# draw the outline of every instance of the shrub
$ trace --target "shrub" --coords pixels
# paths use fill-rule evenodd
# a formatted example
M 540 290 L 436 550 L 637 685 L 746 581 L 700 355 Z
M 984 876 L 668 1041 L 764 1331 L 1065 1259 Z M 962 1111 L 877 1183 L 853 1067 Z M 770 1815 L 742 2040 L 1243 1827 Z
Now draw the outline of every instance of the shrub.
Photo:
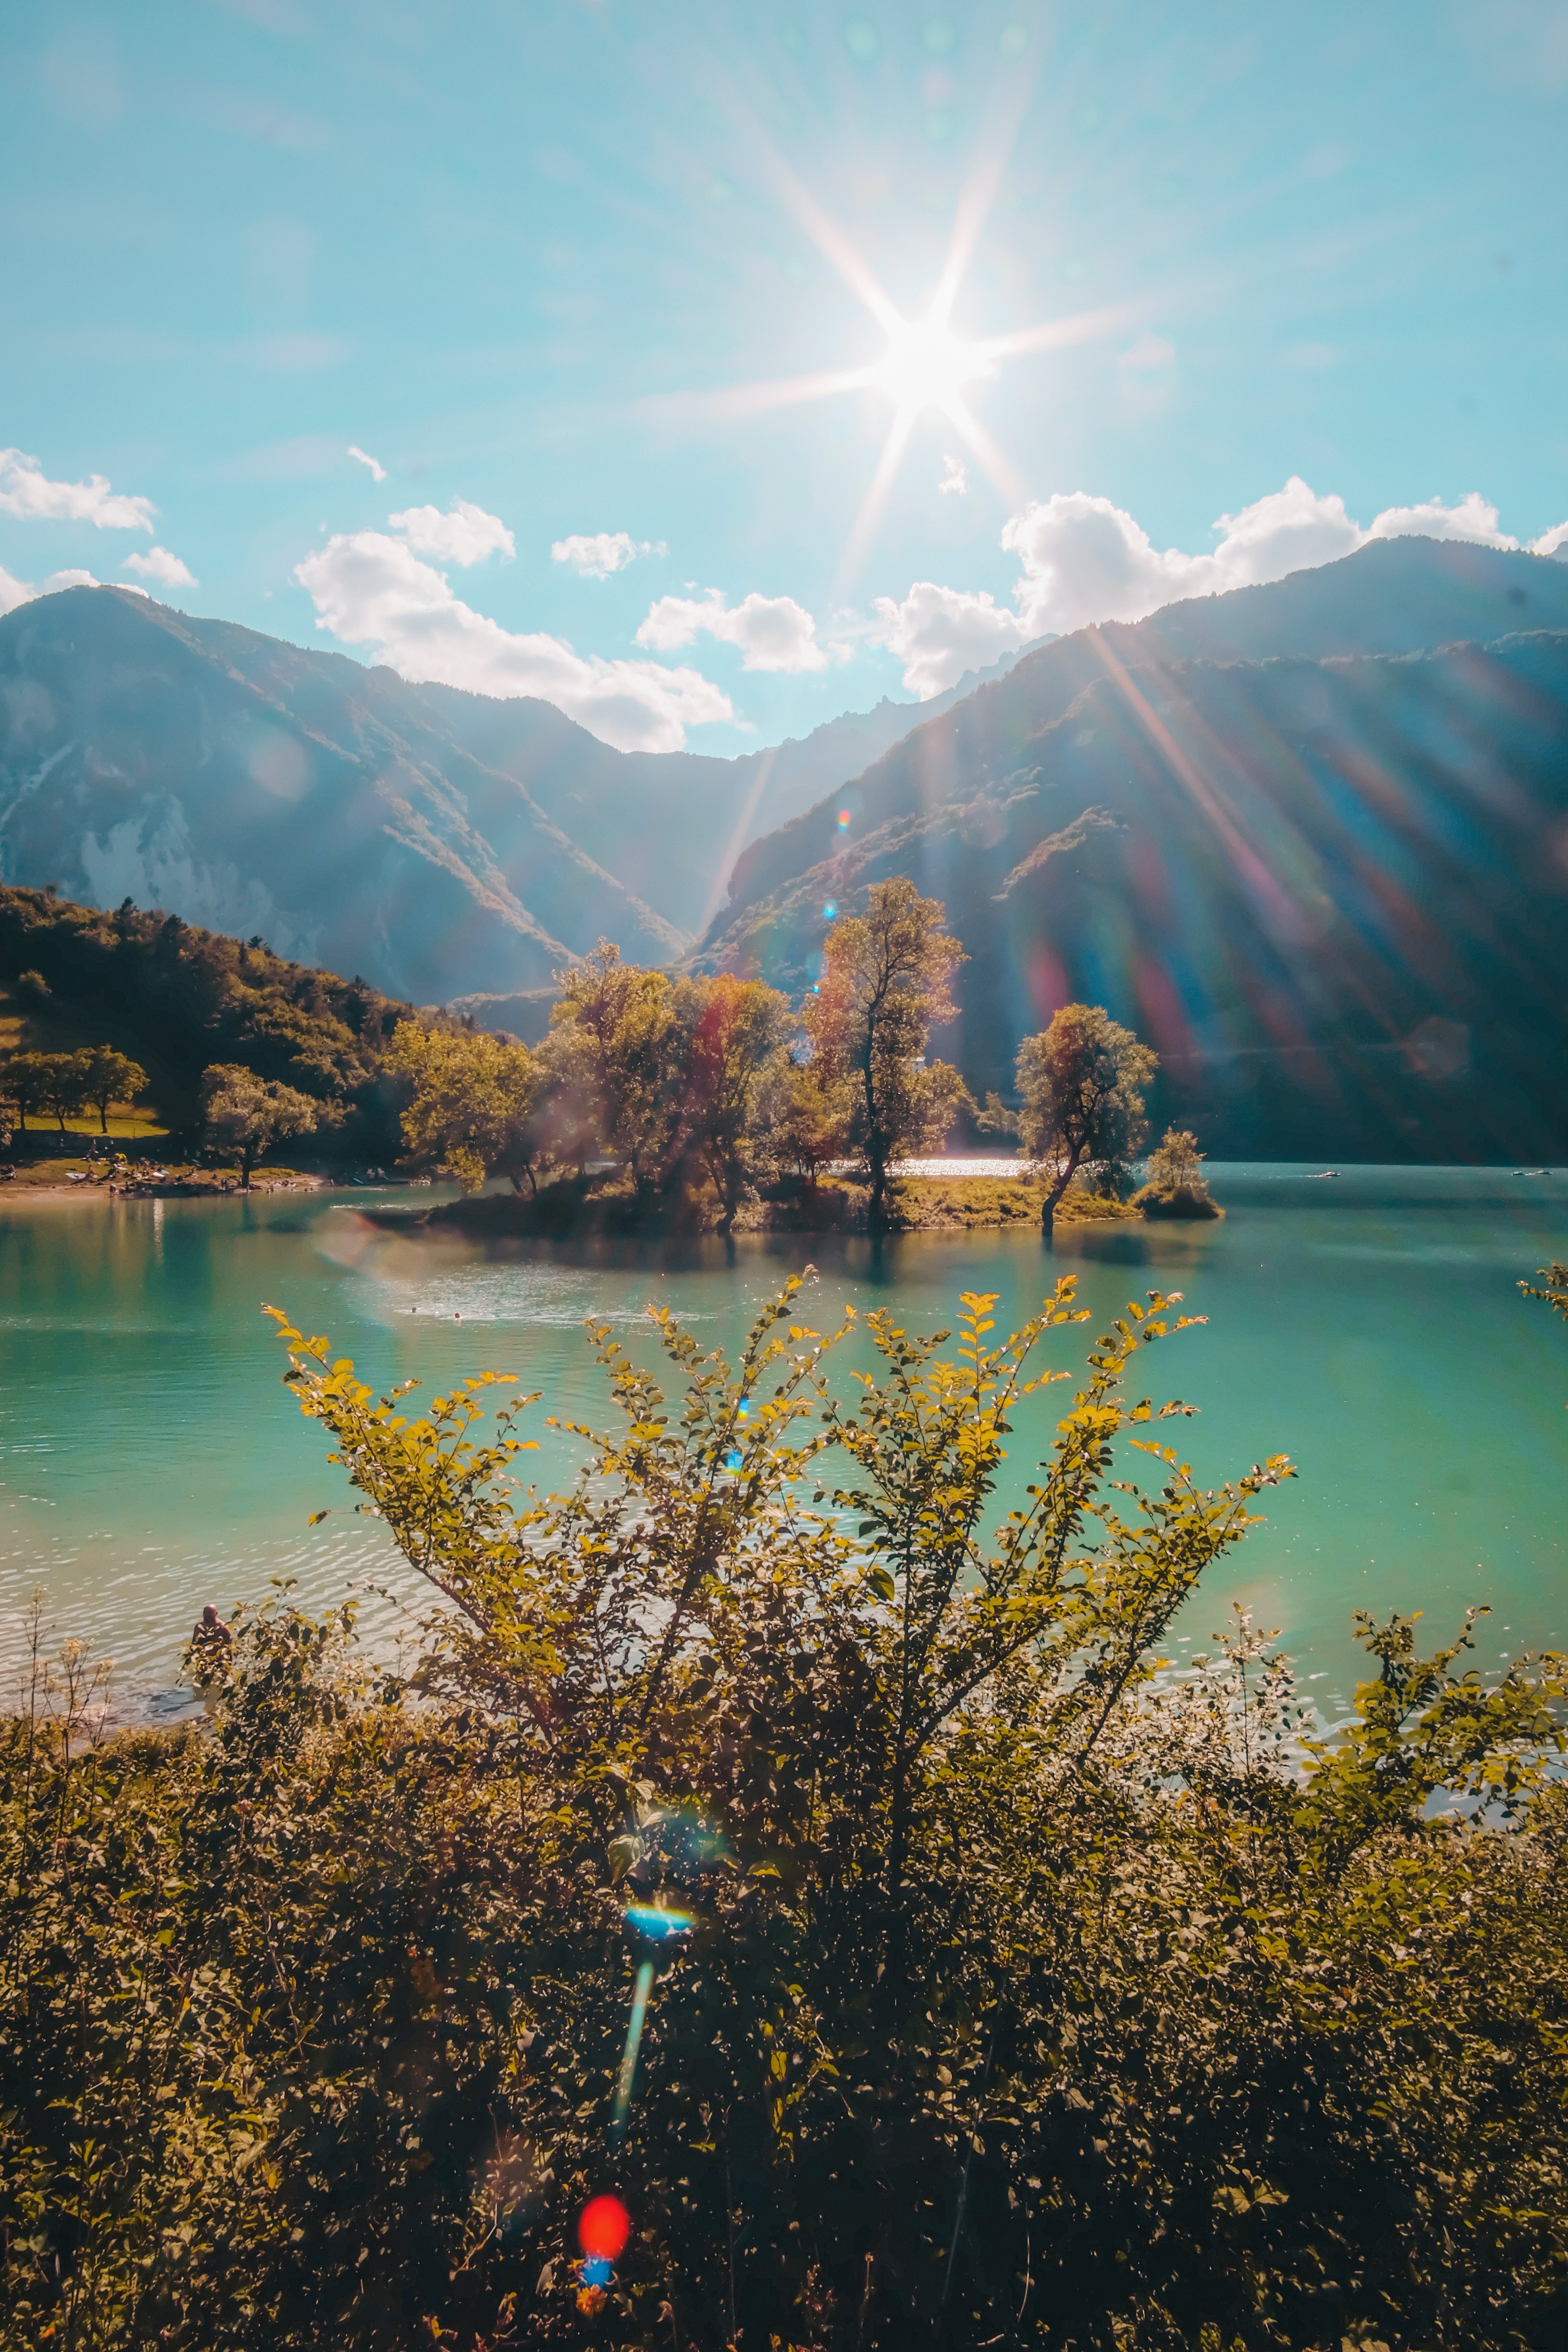
M 840 1404 L 793 1285 L 763 1311 L 737 1366 L 656 1315 L 676 1395 L 593 1328 L 616 1418 L 564 1495 L 518 1488 L 517 1402 L 479 1442 L 489 1374 L 414 1409 L 405 1389 L 378 1402 L 323 1342 L 283 1327 L 295 1396 L 439 1599 L 420 1662 L 398 1675 L 355 1666 L 349 1612 L 318 1624 L 280 1601 L 203 1645 L 213 1733 L 93 1738 L 91 1674 L 34 1671 L 31 1700 L 3 1747 L 6 1968 L 0 2030 L 7 2325 L 14 2341 L 237 2347 L 564 2345 L 1089 2347 L 1519 2346 L 1568 2279 L 1565 1802 L 1541 1777 L 1563 1687 L 1555 1660 L 1480 1680 L 1459 1641 L 1422 1660 L 1406 1621 L 1359 1627 L 1378 1670 L 1334 1740 L 1297 1706 L 1287 1666 L 1245 1618 L 1187 1676 L 1157 1671 L 1163 1629 L 1290 1468 L 1278 1457 L 1211 1493 L 1195 1484 L 1129 1379 L 1185 1318 L 1156 1294 L 1106 1332 L 1014 1508 L 994 1496 L 1007 1439 L 1039 1346 L 1082 1318 L 1065 1281 L 1024 1330 L 994 1346 L 989 1298 L 965 1298 L 957 1349 L 870 1317 L 878 1375 Z M 625 2200 L 633 2231 L 611 2277 L 578 2273 L 576 2217 L 602 2191 Z M 1129 1482 L 1136 1445 L 1154 1467 L 1147 1492 Z

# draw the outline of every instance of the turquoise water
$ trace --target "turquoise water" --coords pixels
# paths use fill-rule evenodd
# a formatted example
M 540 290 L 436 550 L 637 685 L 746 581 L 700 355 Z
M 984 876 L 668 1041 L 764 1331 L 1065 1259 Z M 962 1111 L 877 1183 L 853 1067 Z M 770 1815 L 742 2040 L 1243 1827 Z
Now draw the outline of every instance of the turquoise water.
M 270 1299 L 353 1357 L 377 1385 L 500 1368 L 545 1391 L 544 1411 L 596 1419 L 603 1393 L 577 1326 L 590 1310 L 636 1330 L 650 1298 L 673 1306 L 707 1344 L 735 1341 L 757 1305 L 808 1253 L 795 1237 L 682 1247 L 523 1248 L 503 1255 L 390 1235 L 366 1223 L 366 1192 L 167 1203 L 0 1197 L 0 1661 L 12 1654 L 29 1591 L 45 1587 L 52 1623 L 114 1658 L 126 1709 L 157 1712 L 184 1703 L 174 1669 L 200 1606 L 262 1598 L 271 1577 L 289 1576 L 318 1604 L 364 1584 L 363 1622 L 382 1644 L 421 1594 L 376 1524 L 354 1517 L 343 1479 L 278 1380 L 283 1358 L 258 1306 Z M 1206 1482 L 1277 1451 L 1290 1454 L 1302 1475 L 1268 1499 L 1268 1516 L 1177 1629 L 1200 1647 L 1237 1598 L 1278 1629 L 1325 1706 L 1351 1685 L 1351 1611 L 1422 1608 L 1436 1636 L 1471 1601 L 1489 1602 L 1480 1659 L 1568 1641 L 1563 1503 L 1568 1453 L 1568 1332 L 1513 1286 L 1549 1257 L 1568 1255 L 1568 1177 L 1460 1170 L 1347 1168 L 1334 1182 L 1283 1167 L 1214 1167 L 1214 1189 L 1230 1213 L 1220 1225 L 1065 1231 L 1048 1256 L 1034 1232 L 904 1238 L 884 1248 L 819 1238 L 809 1319 L 823 1328 L 843 1303 L 889 1306 L 919 1330 L 949 1324 L 962 1289 L 996 1290 L 1008 1326 L 1031 1311 L 1058 1271 L 1075 1272 L 1095 1325 L 1152 1286 L 1179 1288 L 1207 1324 L 1153 1350 L 1145 1375 L 1155 1396 L 1181 1395 L 1202 1410 L 1170 1431 Z M 1020 1483 L 1047 1443 L 1055 1397 L 1021 1414 L 1012 1456 Z M 1050 1360 L 1068 1365 L 1083 1334 L 1056 1336 Z M 566 1469 L 565 1440 L 548 1441 L 544 1474 Z

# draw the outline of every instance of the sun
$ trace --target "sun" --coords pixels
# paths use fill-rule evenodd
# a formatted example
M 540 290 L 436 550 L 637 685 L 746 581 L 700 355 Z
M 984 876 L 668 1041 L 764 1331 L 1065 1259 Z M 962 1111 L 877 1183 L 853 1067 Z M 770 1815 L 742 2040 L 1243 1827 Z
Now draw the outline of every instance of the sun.
M 869 382 L 890 396 L 899 409 L 914 414 L 933 410 L 949 413 L 969 384 L 994 373 L 994 365 L 983 350 L 955 335 L 943 319 L 929 314 L 924 320 L 900 323 L 891 335 L 885 356 L 869 370 Z

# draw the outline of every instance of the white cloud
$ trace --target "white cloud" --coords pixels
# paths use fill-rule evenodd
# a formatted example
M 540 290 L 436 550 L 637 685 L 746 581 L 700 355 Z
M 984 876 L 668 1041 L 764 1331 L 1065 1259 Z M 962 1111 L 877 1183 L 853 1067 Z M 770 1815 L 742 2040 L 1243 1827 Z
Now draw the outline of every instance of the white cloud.
M 0 565 L 0 617 L 32 599 L 37 595 L 37 591 L 31 584 L 18 580 Z
M 1217 545 L 1205 553 L 1156 548 L 1137 520 L 1107 499 L 1082 492 L 1061 493 L 1026 507 L 1005 525 L 1001 544 L 1018 556 L 1022 572 L 1014 592 L 1015 612 L 990 596 L 919 581 L 902 600 L 877 598 L 878 622 L 868 634 L 904 661 L 904 685 L 924 699 L 954 683 L 964 673 L 1049 632 L 1064 633 L 1104 620 L 1135 621 L 1172 602 L 1265 583 L 1346 556 L 1374 539 L 1421 535 L 1516 550 L 1521 542 L 1500 530 L 1498 509 L 1475 491 L 1448 507 L 1440 499 L 1382 511 L 1365 527 L 1350 515 L 1341 496 L 1319 493 L 1294 476 L 1281 488 L 1215 522 Z M 1567 521 L 1533 541 L 1533 552 L 1568 557 Z
M 51 481 L 43 473 L 39 460 L 16 448 L 0 449 L 0 511 L 28 520 L 85 520 L 103 528 L 153 530 L 153 506 L 147 498 L 114 492 L 106 478 L 95 475 L 75 483 Z
M 796 674 L 819 671 L 828 666 L 829 654 L 816 640 L 815 620 L 794 598 L 769 598 L 752 591 L 736 606 L 729 607 L 721 591 L 710 588 L 700 600 L 667 596 L 655 602 L 637 633 L 637 643 L 665 652 L 692 644 L 699 634 L 707 634 L 742 651 L 744 670 Z
M 944 473 L 937 487 L 940 495 L 967 496 L 967 470 L 963 462 L 952 454 L 944 454 Z
M 85 569 L 74 568 L 54 572 L 45 579 L 41 593 L 47 594 L 74 587 L 99 587 L 102 585 L 90 572 Z
M 515 543 L 512 532 L 496 517 L 467 500 L 457 498 L 445 514 L 433 506 L 413 508 L 389 516 L 390 528 L 403 532 L 409 545 L 418 553 L 467 568 L 495 553 L 514 558 Z
M 624 569 L 639 556 L 667 553 L 666 542 L 635 541 L 628 533 L 623 532 L 573 535 L 552 543 L 551 551 L 553 561 L 568 564 L 584 577 L 604 579 Z
M 386 479 L 386 470 L 376 458 L 355 445 L 348 445 L 345 454 L 369 469 L 374 481 L 379 484 Z
M 156 544 L 147 553 L 134 552 L 125 559 L 121 568 L 136 572 L 142 578 L 155 581 L 164 587 L 196 586 L 197 582 L 184 562 L 165 548 Z
M 1019 555 L 1023 575 L 1014 593 L 1031 636 L 1051 628 L 1063 632 L 1105 619 L 1133 621 L 1173 601 L 1271 581 L 1348 555 L 1374 538 L 1417 535 L 1466 540 L 1512 550 L 1519 542 L 1497 530 L 1497 510 L 1472 491 L 1450 508 L 1437 499 L 1417 506 L 1384 509 L 1366 527 L 1350 517 L 1341 496 L 1317 494 L 1300 477 L 1215 525 L 1219 544 L 1207 553 L 1156 549 L 1136 520 L 1108 499 L 1076 491 L 1028 506 L 1004 527 L 1003 544 Z
M 321 626 L 344 642 L 374 652 L 410 680 L 439 682 L 500 698 L 532 696 L 550 701 L 602 740 L 622 750 L 668 751 L 683 747 L 686 727 L 733 719 L 732 707 L 723 692 L 694 669 L 667 669 L 657 663 L 581 656 L 568 644 L 547 634 L 512 634 L 459 600 L 441 573 L 418 560 L 407 540 L 364 531 L 335 535 L 295 568 L 295 576 L 313 599 Z
M 1436 499 L 1414 507 L 1385 509 L 1376 517 L 1368 534 L 1373 538 L 1418 535 L 1447 540 L 1467 540 L 1509 550 L 1518 550 L 1519 540 L 1498 531 L 1498 508 L 1488 503 L 1476 491 L 1465 495 L 1453 509 L 1447 509 Z
M 987 592 L 961 592 L 929 582 L 918 582 L 901 602 L 882 596 L 875 599 L 879 621 L 871 633 L 872 641 L 885 646 L 904 663 L 903 684 L 923 700 L 952 687 L 968 669 L 987 666 L 1026 643 L 1034 632 L 1005 607 L 998 607 Z

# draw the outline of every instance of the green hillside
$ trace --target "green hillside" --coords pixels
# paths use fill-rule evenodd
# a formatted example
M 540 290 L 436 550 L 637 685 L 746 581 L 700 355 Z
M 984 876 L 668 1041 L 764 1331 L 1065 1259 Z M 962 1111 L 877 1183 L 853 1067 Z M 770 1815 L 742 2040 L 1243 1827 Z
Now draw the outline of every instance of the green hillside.
M 257 942 L 246 943 L 124 902 L 111 914 L 75 904 L 48 891 L 0 887 L 0 1056 L 21 1051 L 60 1052 L 105 1043 L 133 1058 L 149 1073 L 148 1099 L 162 1123 L 175 1132 L 196 1126 L 201 1073 L 213 1063 L 237 1063 L 343 1110 L 331 1149 L 349 1157 L 390 1158 L 398 1150 L 395 1084 L 382 1076 L 383 1051 L 398 1019 L 412 1009 L 354 980 L 282 960 Z

